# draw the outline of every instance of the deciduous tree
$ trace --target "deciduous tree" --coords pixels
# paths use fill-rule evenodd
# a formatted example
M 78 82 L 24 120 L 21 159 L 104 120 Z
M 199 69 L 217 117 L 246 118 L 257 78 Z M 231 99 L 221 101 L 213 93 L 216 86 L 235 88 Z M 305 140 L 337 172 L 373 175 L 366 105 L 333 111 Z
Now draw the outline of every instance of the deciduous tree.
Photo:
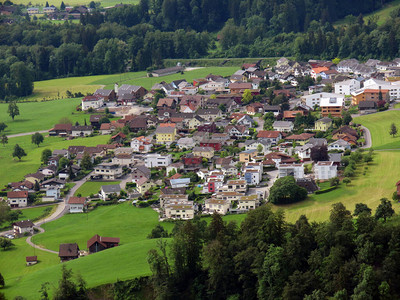
M 23 148 L 21 147 L 17 144 L 16 144 L 14 148 L 14 150 L 12 154 L 13 157 L 17 157 L 20 161 L 21 159 L 21 158 L 27 155 Z
M 44 139 L 43 135 L 38 132 L 37 132 L 31 136 L 31 142 L 39 147 L 40 144 L 43 143 Z
M 15 117 L 16 116 L 20 115 L 19 109 L 16 103 L 17 102 L 11 102 L 10 104 L 9 102 L 8 109 L 8 113 L 10 117 L 11 117 L 13 121 Z

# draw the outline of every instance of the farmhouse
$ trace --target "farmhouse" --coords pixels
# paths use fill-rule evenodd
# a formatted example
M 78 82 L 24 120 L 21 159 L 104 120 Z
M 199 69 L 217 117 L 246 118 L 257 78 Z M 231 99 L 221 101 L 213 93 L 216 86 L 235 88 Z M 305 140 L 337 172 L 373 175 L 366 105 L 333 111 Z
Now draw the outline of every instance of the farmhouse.
M 120 238 L 110 237 L 103 237 L 96 234 L 92 238 L 88 240 L 87 244 L 87 248 L 89 251 L 89 253 L 96 253 L 100 251 L 118 246 L 120 242 Z
M 27 206 L 28 198 L 28 191 L 10 191 L 12 192 L 7 192 L 8 205 L 12 208 L 25 207 Z
M 85 111 L 89 109 L 89 108 L 96 109 L 97 109 L 103 106 L 104 104 L 104 102 L 103 97 L 92 95 L 94 96 L 87 96 L 82 99 L 82 110 Z
M 66 244 L 60 244 L 59 249 L 59 255 L 61 262 L 70 261 L 68 260 L 77 259 L 79 256 L 79 247 L 77 243 L 68 243 Z

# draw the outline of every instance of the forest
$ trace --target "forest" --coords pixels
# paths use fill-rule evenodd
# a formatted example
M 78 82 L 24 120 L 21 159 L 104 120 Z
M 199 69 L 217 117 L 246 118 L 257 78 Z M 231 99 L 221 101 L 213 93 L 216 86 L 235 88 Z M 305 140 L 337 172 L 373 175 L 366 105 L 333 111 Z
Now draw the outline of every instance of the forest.
M 33 81 L 72 76 L 107 74 L 163 67 L 163 59 L 169 58 L 234 57 L 266 57 L 293 56 L 299 59 L 316 58 L 331 59 L 337 57 L 343 58 L 354 57 L 361 59 L 373 58 L 390 59 L 399 55 L 400 36 L 396 33 L 400 31 L 400 12 L 395 10 L 387 24 L 378 27 L 375 19 L 364 20 L 362 14 L 378 9 L 385 2 L 380 0 L 359 1 L 331 0 L 320 1 L 314 0 L 281 0 L 233 1 L 221 0 L 217 1 L 205 0 L 142 0 L 136 5 L 126 5 L 107 10 L 104 15 L 98 11 L 81 16 L 79 24 L 68 22 L 56 24 L 16 16 L 12 24 L 1 22 L 6 16 L 0 16 L 0 75 L 0 99 L 6 100 L 31 94 L 33 89 Z M 350 25 L 333 28 L 332 22 L 349 15 L 357 15 L 348 17 Z
M 153 274 L 150 278 L 151 288 L 154 292 L 154 299 L 281 299 L 360 299 L 398 299 L 400 295 L 400 227 L 394 220 L 388 221 L 394 212 L 390 201 L 383 198 L 374 215 L 364 203 L 357 204 L 354 212 L 350 212 L 342 203 L 336 203 L 332 207 L 329 221 L 322 223 L 310 223 L 305 216 L 300 216 L 294 225 L 287 223 L 281 210 L 274 212 L 268 204 L 251 211 L 239 227 L 235 222 L 225 223 L 220 215 L 214 214 L 209 225 L 201 219 L 179 223 L 174 230 L 174 239 L 168 244 L 160 240 L 157 249 L 149 250 L 148 261 Z

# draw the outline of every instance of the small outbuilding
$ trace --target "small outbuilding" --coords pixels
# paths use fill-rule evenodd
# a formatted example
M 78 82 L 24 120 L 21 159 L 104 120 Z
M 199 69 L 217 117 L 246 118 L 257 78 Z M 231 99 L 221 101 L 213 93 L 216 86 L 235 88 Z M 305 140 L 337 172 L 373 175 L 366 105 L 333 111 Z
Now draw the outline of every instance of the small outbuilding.
M 32 265 L 37 264 L 38 260 L 37 262 L 37 256 L 27 256 L 26 259 L 26 265 L 28 266 Z

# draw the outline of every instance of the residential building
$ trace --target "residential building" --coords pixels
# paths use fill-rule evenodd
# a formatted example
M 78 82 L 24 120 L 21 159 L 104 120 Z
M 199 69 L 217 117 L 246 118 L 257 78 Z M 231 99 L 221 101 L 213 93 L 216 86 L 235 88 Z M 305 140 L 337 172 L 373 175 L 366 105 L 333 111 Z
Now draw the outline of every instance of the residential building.
M 82 213 L 84 212 L 87 205 L 87 199 L 84 197 L 70 197 L 68 202 L 69 206 L 69 212 L 72 213 Z
M 229 200 L 217 199 L 212 198 L 210 199 L 206 199 L 205 202 L 205 211 L 211 214 L 213 213 L 217 213 L 223 215 L 227 214 L 228 213 L 230 208 L 230 204 L 231 204 Z
M 91 238 L 88 240 L 87 244 L 87 248 L 89 251 L 89 253 L 94 253 L 118 246 L 120 242 L 120 238 L 110 237 L 103 237 L 96 234 Z
M 46 194 L 42 199 L 43 202 L 51 202 L 59 200 L 61 198 L 60 189 L 62 189 L 58 186 L 48 186 L 46 189 Z
M 12 208 L 26 207 L 28 202 L 28 191 L 24 190 L 26 191 L 15 191 L 7 192 L 7 197 L 8 205 Z
M 335 86 L 334 86 L 336 94 L 349 95 L 359 89 L 360 89 L 360 81 L 353 79 L 350 79 L 335 83 Z
M 260 130 L 257 135 L 257 138 L 262 139 L 264 139 L 271 142 L 271 144 L 275 145 L 276 144 L 282 139 L 282 135 L 280 131 L 274 131 Z
M 333 161 L 319 161 L 318 163 L 314 165 L 315 178 L 319 180 L 328 180 L 332 178 L 337 177 L 337 167 L 334 163 Z
M 357 105 L 362 102 L 365 101 L 372 101 L 377 102 L 381 100 L 387 101 L 390 97 L 390 90 L 388 89 L 379 89 L 365 88 L 356 91 L 352 93 L 352 105 Z M 398 95 L 400 96 L 400 90 Z
M 59 249 L 59 255 L 61 262 L 70 261 L 68 260 L 76 259 L 79 257 L 80 253 L 79 247 L 77 243 L 70 243 L 66 244 L 60 244 Z
M 104 103 L 104 99 L 103 97 L 92 95 L 94 96 L 87 96 L 82 99 L 82 110 L 85 111 L 89 109 L 89 108 L 96 109 L 103 107 Z
M 193 138 L 189 137 L 182 137 L 184 138 L 180 138 L 177 142 L 177 147 L 182 150 L 183 149 L 192 149 L 196 144 Z
M 176 179 L 170 179 L 169 181 L 172 189 L 173 188 L 185 188 L 189 186 L 190 182 L 190 178 L 178 178 Z
M 248 162 L 252 161 L 255 156 L 257 156 L 258 152 L 258 150 L 256 149 L 253 149 L 249 150 L 243 151 L 239 153 L 239 161 L 242 162 Z
M 28 220 L 21 220 L 23 221 L 14 222 L 13 225 L 13 231 L 15 236 L 21 236 L 27 233 L 28 234 L 33 234 L 34 232 L 34 224 L 32 221 Z
M 247 190 L 247 184 L 246 180 L 242 179 L 238 180 L 228 180 L 226 184 L 219 190 L 221 191 L 234 192 L 245 193 Z
M 237 209 L 240 211 L 246 211 L 253 210 L 259 206 L 259 199 L 258 195 L 250 195 L 248 196 L 243 196 L 238 200 L 238 204 Z
M 114 184 L 116 185 L 103 185 L 100 190 L 99 197 L 100 199 L 104 201 L 108 200 L 108 199 L 111 194 L 115 194 L 117 195 L 121 192 L 121 188 L 119 184 Z
M 216 119 L 222 116 L 222 115 L 221 111 L 217 108 L 208 108 L 204 109 L 199 109 L 197 110 L 197 114 L 202 118 L 207 121 L 212 122 Z
M 305 133 L 300 133 L 302 134 L 292 135 L 291 135 L 285 138 L 285 140 L 292 142 L 294 142 L 300 145 L 305 145 L 314 135 L 315 134 Z
M 155 132 L 156 136 L 157 143 L 166 144 L 170 144 L 175 141 L 176 133 L 176 127 L 174 123 L 163 123 L 158 126 Z
M 313 108 L 316 106 L 321 106 L 321 103 L 322 99 L 341 98 L 342 98 L 343 100 L 344 96 L 339 94 L 333 93 L 322 92 L 320 93 L 312 94 L 304 96 L 301 97 L 301 101 L 306 105 L 311 108 Z
M 325 117 L 320 119 L 315 122 L 315 130 L 320 131 L 324 131 L 324 132 L 328 130 L 332 126 L 332 122 L 333 122 L 331 118 Z
M 72 126 L 71 131 L 71 136 L 78 137 L 88 136 L 93 133 L 93 129 L 91 125 L 87 125 L 89 126 Z
M 183 202 L 174 202 L 165 204 L 164 209 L 165 217 L 171 219 L 181 219 L 186 220 L 195 218 L 194 217 L 194 205 L 192 201 L 187 201 Z
M 194 147 L 192 151 L 193 155 L 199 157 L 201 157 L 209 159 L 213 157 L 214 157 L 214 148 L 210 147 Z
M 131 148 L 132 148 L 134 152 L 141 153 L 146 153 L 150 152 L 153 145 L 152 144 L 151 139 L 144 136 L 139 136 L 141 137 L 133 138 L 131 141 Z
M 94 176 L 97 176 L 103 178 L 101 179 L 114 180 L 122 176 L 123 174 L 122 170 L 122 166 L 117 164 L 111 163 L 103 163 L 96 165 L 94 168 Z
M 338 117 L 340 118 L 342 114 L 342 110 L 344 105 L 344 98 L 342 97 L 334 97 L 330 98 L 323 98 L 322 97 L 320 106 L 321 108 L 321 115 L 324 117 L 332 116 L 333 117 Z
M 278 177 L 281 178 L 287 176 L 292 176 L 296 179 L 304 178 L 304 164 L 278 164 L 278 172 L 279 170 Z
M 228 134 L 231 138 L 241 138 L 247 136 L 248 136 L 249 132 L 246 126 L 240 125 L 229 125 L 225 127 L 224 132 Z
M 153 168 L 153 167 L 157 168 L 162 167 L 166 167 L 172 163 L 172 156 L 170 155 L 162 155 L 157 153 L 155 154 L 146 154 L 144 157 L 145 166 L 148 168 Z
M 332 151 L 335 150 L 340 151 L 344 151 L 348 149 L 351 149 L 351 144 L 348 142 L 342 139 L 338 139 L 338 140 L 328 145 L 328 151 Z
M 291 132 L 293 130 L 294 126 L 293 122 L 289 121 L 276 121 L 273 123 L 273 127 L 275 131 L 286 132 Z
M 260 147 L 261 151 L 259 152 L 266 154 L 268 153 L 271 147 L 271 141 L 267 139 L 261 139 L 257 140 L 246 140 L 244 144 L 245 144 L 245 150 L 256 150 L 258 151 Z

